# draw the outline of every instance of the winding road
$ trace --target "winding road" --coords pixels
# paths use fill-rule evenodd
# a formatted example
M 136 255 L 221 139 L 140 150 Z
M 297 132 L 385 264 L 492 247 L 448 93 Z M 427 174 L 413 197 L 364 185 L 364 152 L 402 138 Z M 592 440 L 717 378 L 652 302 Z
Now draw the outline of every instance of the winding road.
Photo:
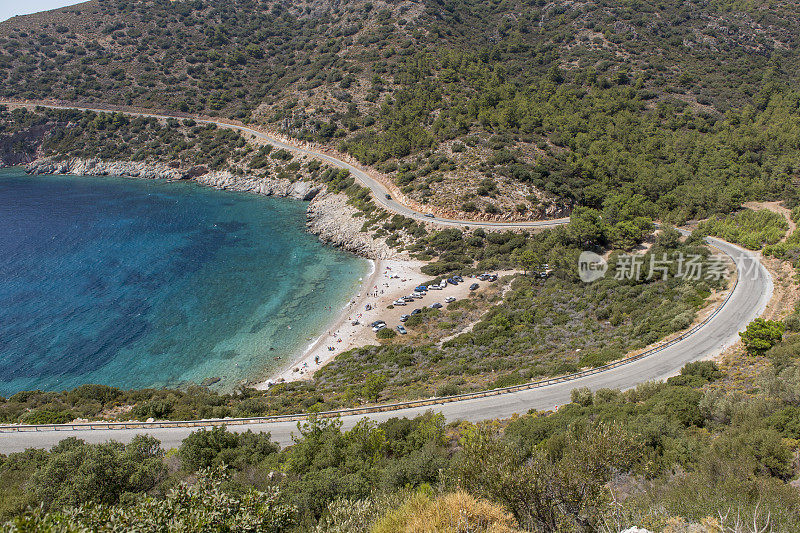
M 763 312 L 773 292 L 772 278 L 755 253 L 718 239 L 709 238 L 708 242 L 732 258 L 736 266 L 738 280 L 729 296 L 711 318 L 690 334 L 645 357 L 590 375 L 536 388 L 428 406 L 422 406 L 368 414 L 346 415 L 341 417 L 344 428 L 349 428 L 365 417 L 379 422 L 394 417 L 412 417 L 432 409 L 445 415 L 448 421 L 464 420 L 476 421 L 509 417 L 515 413 L 522 414 L 532 409 L 547 410 L 569 403 L 571 390 L 579 387 L 628 389 L 647 381 L 664 379 L 677 374 L 686 363 L 713 357 L 738 340 L 738 332 Z M 177 447 L 188 434 L 204 424 L 215 425 L 213 421 L 199 423 L 194 421 L 191 427 L 142 427 L 131 429 L 103 427 L 92 429 L 67 425 L 25 430 L 15 426 L 0 426 L 0 453 L 9 453 L 30 448 L 50 448 L 65 437 L 74 436 L 89 442 L 128 441 L 138 434 L 149 434 L 160 440 L 165 448 Z M 475 227 L 543 227 L 567 223 L 568 219 L 523 223 L 478 223 L 427 217 L 393 200 L 386 200 L 387 189 L 382 184 L 354 166 L 325 154 L 292 146 L 250 128 L 207 120 L 222 127 L 232 127 L 254 135 L 281 148 L 317 157 L 349 171 L 374 193 L 376 200 L 389 210 L 411 217 L 445 225 L 461 225 Z M 228 426 L 231 431 L 269 431 L 273 439 L 283 445 L 290 444 L 297 429 L 295 421 L 266 421 Z M 167 116 L 142 113 L 128 113 L 163 118 Z
M 17 102 L 0 100 L 0 104 L 12 107 L 42 107 L 54 109 L 121 113 L 125 115 L 161 119 L 183 119 L 190 118 L 196 122 L 204 124 L 212 124 L 218 127 L 235 130 L 252 136 L 276 147 L 301 155 L 311 156 L 339 168 L 348 170 L 352 176 L 372 191 L 374 201 L 387 210 L 411 218 L 444 226 L 452 226 L 494 229 L 502 228 L 511 229 L 534 228 L 545 228 L 569 223 L 569 217 L 556 219 L 508 223 L 502 222 L 468 221 L 451 219 L 434 216 L 428 216 L 405 205 L 393 198 L 386 198 L 390 193 L 389 189 L 362 169 L 348 162 L 325 153 L 287 143 L 264 132 L 245 126 L 207 118 L 134 111 L 121 111 L 102 106 L 96 107 L 61 105 L 41 102 Z

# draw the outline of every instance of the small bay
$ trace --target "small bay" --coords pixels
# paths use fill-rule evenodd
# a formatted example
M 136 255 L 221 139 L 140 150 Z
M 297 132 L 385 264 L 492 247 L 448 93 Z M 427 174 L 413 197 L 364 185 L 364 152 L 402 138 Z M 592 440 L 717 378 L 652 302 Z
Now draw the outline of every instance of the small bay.
M 305 231 L 305 202 L 208 189 L 191 183 L 109 177 L 50 176 L 30 177 L 14 169 L 0 169 L 0 355 L 0 394 L 7 396 L 22 390 L 64 390 L 90 382 L 126 388 L 178 387 L 216 377 L 221 378 L 215 387 L 228 391 L 243 380 L 261 378 L 291 362 L 322 331 L 358 289 L 359 279 L 367 275 L 370 262 L 324 245 Z

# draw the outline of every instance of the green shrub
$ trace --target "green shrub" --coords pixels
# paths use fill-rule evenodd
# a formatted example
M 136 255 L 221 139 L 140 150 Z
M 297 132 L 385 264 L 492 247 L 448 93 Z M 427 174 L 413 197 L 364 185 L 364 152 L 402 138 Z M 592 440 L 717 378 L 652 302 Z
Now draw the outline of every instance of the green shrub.
M 398 334 L 392 329 L 388 327 L 379 330 L 376 334 L 377 339 L 389 339 L 394 338 Z

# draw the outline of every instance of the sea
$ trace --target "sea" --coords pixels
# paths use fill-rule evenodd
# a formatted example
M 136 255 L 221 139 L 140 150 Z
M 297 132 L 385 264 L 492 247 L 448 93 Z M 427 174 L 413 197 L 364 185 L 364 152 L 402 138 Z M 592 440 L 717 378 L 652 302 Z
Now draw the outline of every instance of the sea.
M 370 269 L 370 262 L 323 244 L 305 230 L 306 202 L 210 189 L 193 183 L 113 177 L 61 176 L 27 176 L 20 168 L 0 169 L 0 396 L 30 390 L 67 390 L 83 384 L 102 384 L 126 389 L 177 388 L 205 382 L 222 391 L 231 390 L 245 381 L 263 378 L 291 364 L 342 310 Z

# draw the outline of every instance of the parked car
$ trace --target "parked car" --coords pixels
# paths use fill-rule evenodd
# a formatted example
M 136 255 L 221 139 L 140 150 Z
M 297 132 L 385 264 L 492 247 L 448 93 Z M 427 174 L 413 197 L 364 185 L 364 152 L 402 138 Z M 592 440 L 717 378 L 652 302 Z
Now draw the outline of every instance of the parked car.
M 439 285 L 436 284 L 428 286 L 428 290 L 442 290 L 442 288 L 444 288 Z
M 480 275 L 476 278 L 482 281 L 484 281 L 488 279 L 489 276 L 490 275 L 485 273 Z
M 406 328 L 402 325 L 398 325 L 396 328 L 399 333 L 403 335 L 407 334 L 407 332 Z
M 441 303 L 437 302 L 433 304 L 430 307 L 434 309 L 439 309 L 443 307 Z
M 450 278 L 447 280 L 450 284 L 454 285 L 458 285 L 458 280 L 457 280 L 454 278 Z
M 496 281 L 498 278 L 498 276 L 493 274 L 487 277 L 487 281 L 492 282 Z
M 448 280 L 446 279 L 442 279 L 439 285 L 439 287 L 443 289 L 444 288 L 448 285 Z
M 414 301 L 415 298 L 411 295 L 407 295 L 409 296 L 404 296 L 402 299 L 407 302 L 411 302 Z
M 424 297 L 424 293 L 419 292 L 415 292 L 411 295 L 416 299 L 420 299 Z
M 435 218 L 433 214 L 431 213 L 425 213 L 424 216 L 428 218 Z
M 391 198 L 392 198 L 390 194 L 386 193 L 385 196 L 386 199 L 391 200 Z
M 372 330 L 375 332 L 377 332 L 387 327 L 385 323 L 373 327 Z
M 385 321 L 381 320 L 377 320 L 370 324 L 371 327 L 375 327 L 382 324 L 384 325 L 386 324 Z
M 403 322 L 404 322 L 410 318 L 410 315 L 408 314 L 404 314 L 400 316 L 400 321 Z
M 447 303 L 451 303 L 456 301 L 456 298 L 451 296 L 445 298 L 445 302 Z
M 411 313 L 412 316 L 421 313 L 421 309 L 417 308 L 418 309 L 414 309 Z
M 398 306 L 403 306 L 407 305 L 407 303 L 406 301 L 402 299 L 399 299 L 395 301 L 394 300 L 393 305 Z
M 421 285 L 413 289 L 417 292 L 425 292 L 428 290 L 427 286 Z
M 470 285 L 469 290 L 473 291 L 478 289 L 479 288 L 479 284 L 477 283 L 472 283 L 474 284 Z
M 453 280 L 454 279 L 458 282 L 464 282 L 463 277 L 459 276 L 461 275 L 455 275 L 457 276 L 453 276 Z

